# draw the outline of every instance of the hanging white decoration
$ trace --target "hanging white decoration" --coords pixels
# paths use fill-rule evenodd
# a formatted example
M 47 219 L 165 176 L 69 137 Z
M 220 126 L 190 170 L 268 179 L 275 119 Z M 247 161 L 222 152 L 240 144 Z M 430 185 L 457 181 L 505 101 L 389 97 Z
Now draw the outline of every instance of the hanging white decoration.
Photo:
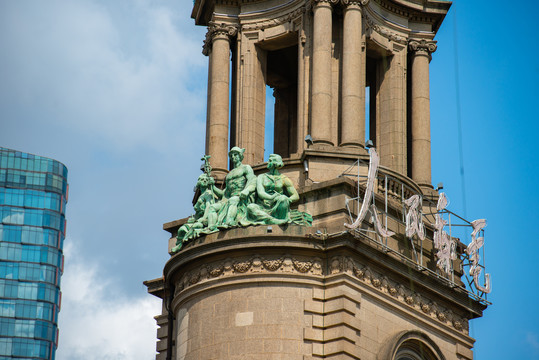
M 491 293 L 491 287 L 490 274 L 485 274 L 485 284 L 481 285 L 479 277 L 481 273 L 482 269 L 479 265 L 479 249 L 481 249 L 484 244 L 484 237 L 478 237 L 478 235 L 483 228 L 486 227 L 487 223 L 486 219 L 473 220 L 471 224 L 473 229 L 472 234 L 472 242 L 467 246 L 466 252 L 470 258 L 471 265 L 469 273 L 473 278 L 474 285 L 476 289 L 484 293 Z
M 425 240 L 425 235 L 424 226 L 421 220 L 420 209 L 419 210 L 420 199 L 419 195 L 412 195 L 410 198 L 404 201 L 405 205 L 409 208 L 406 215 L 406 228 L 405 232 L 407 237 L 411 238 L 415 234 L 417 234 L 420 240 Z
M 379 157 L 375 149 L 372 146 L 369 150 L 370 159 L 369 166 L 366 189 L 362 204 L 358 215 L 353 224 L 344 223 L 344 226 L 350 230 L 357 229 L 362 223 L 368 211 L 370 211 L 376 232 L 381 236 L 385 238 L 389 237 L 395 234 L 394 232 L 384 229 L 378 215 L 376 207 L 372 201 L 374 194 L 374 189 L 379 163 Z

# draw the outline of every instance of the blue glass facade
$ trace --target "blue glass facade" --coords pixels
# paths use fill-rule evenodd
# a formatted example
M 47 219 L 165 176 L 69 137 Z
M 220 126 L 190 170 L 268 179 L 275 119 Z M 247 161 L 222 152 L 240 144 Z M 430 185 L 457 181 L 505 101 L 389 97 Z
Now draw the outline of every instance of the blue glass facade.
M 63 268 L 63 256 L 62 251 L 66 228 L 65 213 L 68 192 L 67 175 L 67 168 L 57 161 L 0 147 L 0 214 L 2 221 L 0 225 L 0 360 L 9 359 L 54 359 L 58 339 L 57 320 L 61 302 L 60 279 Z

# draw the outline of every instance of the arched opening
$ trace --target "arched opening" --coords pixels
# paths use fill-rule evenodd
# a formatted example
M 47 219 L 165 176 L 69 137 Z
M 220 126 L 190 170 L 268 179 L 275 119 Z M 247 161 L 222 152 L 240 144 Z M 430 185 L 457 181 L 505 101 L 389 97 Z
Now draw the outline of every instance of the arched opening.
M 433 352 L 428 345 L 422 342 L 417 339 L 410 339 L 401 344 L 397 350 L 397 352 L 395 355 L 394 360 L 439 360 L 439 358 L 435 356 Z
M 420 331 L 414 330 L 410 331 L 405 331 L 395 334 L 392 338 L 385 342 L 385 346 L 380 351 L 377 358 L 379 360 L 445 360 L 445 358 L 437 344 L 426 334 Z

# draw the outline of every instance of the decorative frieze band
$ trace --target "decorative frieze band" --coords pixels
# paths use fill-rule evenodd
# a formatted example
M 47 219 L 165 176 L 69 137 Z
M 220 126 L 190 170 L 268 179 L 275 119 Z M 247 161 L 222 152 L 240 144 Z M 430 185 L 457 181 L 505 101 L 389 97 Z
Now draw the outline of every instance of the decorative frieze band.
M 346 6 L 351 5 L 357 5 L 366 6 L 369 2 L 369 0 L 341 0 L 342 4 Z
M 349 257 L 341 256 L 330 259 L 329 270 L 329 274 L 350 273 L 365 284 L 382 292 L 387 294 L 405 304 L 416 311 L 420 311 L 447 326 L 452 327 L 461 333 L 468 334 L 468 319 L 459 316 L 450 310 L 442 306 L 413 290 L 389 279 L 388 277 L 356 262 Z
M 286 14 L 282 16 L 273 19 L 257 22 L 242 24 L 241 27 L 242 31 L 248 31 L 264 29 L 276 26 L 284 23 L 291 22 L 297 20 L 301 16 L 315 4 L 321 2 L 332 4 L 336 4 L 340 2 L 346 6 L 351 5 L 355 5 L 366 6 L 370 0 L 313 0 L 312 3 L 308 3 L 308 4 Z M 211 39 L 212 31 L 209 27 L 206 37 L 205 44 Z M 236 28 L 233 26 L 227 25 L 233 28 L 236 32 Z M 231 36 L 235 35 L 235 32 L 232 34 L 228 33 Z
M 293 21 L 304 14 L 306 10 L 305 6 L 303 6 L 289 13 L 277 18 L 260 22 L 253 23 L 249 23 L 242 25 L 242 31 L 248 30 L 255 30 L 264 29 L 279 25 L 285 23 Z
M 285 274 L 308 275 L 318 277 L 346 273 L 356 278 L 366 285 L 378 291 L 386 294 L 406 305 L 410 309 L 421 312 L 447 326 L 451 327 L 464 334 L 468 335 L 468 319 L 459 316 L 452 311 L 438 304 L 426 297 L 404 285 L 396 282 L 367 266 L 360 264 L 350 257 L 338 256 L 329 259 L 327 270 L 325 272 L 322 259 L 315 257 L 304 257 L 288 255 L 263 256 L 255 255 L 249 257 L 231 258 L 208 264 L 184 273 L 180 279 L 175 285 L 175 296 L 191 286 L 214 279 L 250 274 L 277 273 Z
M 317 5 L 326 4 L 330 4 L 330 5 L 334 4 L 338 4 L 339 2 L 339 0 L 312 0 L 313 7 Z
M 409 45 L 409 49 L 413 52 L 417 52 L 421 51 L 426 52 L 430 54 L 436 51 L 437 47 L 436 42 L 434 41 L 428 41 L 424 39 L 420 39 L 422 40 L 410 40 L 408 44 Z
M 397 43 L 402 45 L 406 45 L 408 43 L 405 37 L 401 36 L 386 29 L 386 28 L 379 25 L 374 22 L 369 16 L 365 16 L 366 24 L 367 24 L 367 28 L 372 30 L 391 41 L 393 41 Z
M 228 39 L 236 35 L 237 33 L 237 27 L 233 25 L 221 23 L 222 24 L 210 22 L 205 38 L 203 46 L 203 51 L 201 52 L 205 55 L 209 55 L 209 50 L 212 45 L 213 39 L 219 36 L 224 36 Z
M 364 6 L 368 4 L 370 0 L 312 0 L 312 4 L 315 5 L 319 3 L 323 3 L 336 4 L 340 3 L 346 6 L 349 5 L 359 5 Z
M 216 278 L 249 273 L 255 273 L 274 272 L 307 274 L 315 276 L 322 276 L 322 260 L 318 258 L 294 257 L 288 255 L 271 257 L 255 255 L 251 257 L 228 259 L 218 262 L 209 264 L 184 274 L 176 285 L 176 294 L 193 285 L 205 280 Z
M 404 8 L 400 6 L 396 6 L 393 2 L 384 0 L 373 0 L 373 1 L 386 10 L 397 15 L 408 18 L 410 16 L 410 12 L 408 11 Z

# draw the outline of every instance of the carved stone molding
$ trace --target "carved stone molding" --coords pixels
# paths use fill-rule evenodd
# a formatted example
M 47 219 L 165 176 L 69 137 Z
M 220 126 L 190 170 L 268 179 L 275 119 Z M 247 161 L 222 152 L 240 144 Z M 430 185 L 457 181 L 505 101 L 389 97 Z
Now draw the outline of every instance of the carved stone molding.
M 239 4 L 240 3 L 236 0 L 217 0 L 216 3 L 217 4 L 231 6 L 238 6 Z
M 423 11 L 414 10 L 410 10 L 398 5 L 391 1 L 383 0 L 371 0 L 385 10 L 414 22 L 421 22 L 425 23 L 434 24 L 437 20 L 436 16 L 431 16 Z
M 372 0 L 375 2 L 383 8 L 393 13 L 404 17 L 408 17 L 410 16 L 410 12 L 405 9 L 390 2 L 383 0 Z
M 307 7 L 303 6 L 289 13 L 279 17 L 272 19 L 260 22 L 253 23 L 249 23 L 242 25 L 242 31 L 246 31 L 264 29 L 276 26 L 284 23 L 291 22 L 297 19 L 305 13 Z
M 202 53 L 207 56 L 211 47 L 213 39 L 218 36 L 224 36 L 229 39 L 237 34 L 237 27 L 233 25 L 221 23 L 210 22 L 205 38 L 203 46 L 203 50 Z
M 232 278 L 238 276 L 272 274 L 279 274 L 306 275 L 320 277 L 329 275 L 348 274 L 356 278 L 364 284 L 376 291 L 385 294 L 401 303 L 409 309 L 426 315 L 436 321 L 446 326 L 451 327 L 463 334 L 468 335 L 468 320 L 458 315 L 424 295 L 403 284 L 396 282 L 366 265 L 361 264 L 349 256 L 336 256 L 327 260 L 327 270 L 324 270 L 322 259 L 315 257 L 288 255 L 254 255 L 235 258 L 229 258 L 204 265 L 183 273 L 180 279 L 176 282 L 175 295 L 179 294 L 191 286 L 211 280 L 221 278 Z
M 339 256 L 329 259 L 329 274 L 347 273 L 351 274 L 365 284 L 396 299 L 410 308 L 427 315 L 433 319 L 462 333 L 468 335 L 468 319 L 459 316 L 448 309 L 436 303 L 432 300 L 417 292 L 409 288 L 390 279 L 386 276 L 375 271 L 367 266 L 363 266 L 352 259 L 344 256 Z
M 287 273 L 306 274 L 316 276 L 322 276 L 322 260 L 318 258 L 290 256 L 289 255 L 279 256 L 263 256 L 255 255 L 255 256 L 231 259 L 229 258 L 218 262 L 207 264 L 196 269 L 184 273 L 176 285 L 175 295 L 189 287 L 198 283 L 217 278 L 230 277 L 247 274 L 260 273 Z
M 342 4 L 345 6 L 351 5 L 355 5 L 366 6 L 369 2 L 369 0 L 341 0 Z
M 208 32 L 210 35 L 212 37 L 220 35 L 226 35 L 230 37 L 236 35 L 237 31 L 237 27 L 233 25 L 222 23 L 220 23 L 210 22 Z
M 424 39 L 420 39 L 422 40 L 410 40 L 408 44 L 409 48 L 412 52 L 418 52 L 422 51 L 427 53 L 430 54 L 436 51 L 437 47 L 436 42 L 434 41 L 428 41 Z
M 370 29 L 391 41 L 395 42 L 402 45 L 406 45 L 408 43 L 406 39 L 402 36 L 401 36 L 396 33 L 392 32 L 385 28 L 375 23 L 369 16 L 365 15 L 366 25 L 367 25 L 367 29 Z
M 338 4 L 339 2 L 339 0 L 312 0 L 312 4 L 314 8 L 317 4 L 327 4 L 331 5 Z

